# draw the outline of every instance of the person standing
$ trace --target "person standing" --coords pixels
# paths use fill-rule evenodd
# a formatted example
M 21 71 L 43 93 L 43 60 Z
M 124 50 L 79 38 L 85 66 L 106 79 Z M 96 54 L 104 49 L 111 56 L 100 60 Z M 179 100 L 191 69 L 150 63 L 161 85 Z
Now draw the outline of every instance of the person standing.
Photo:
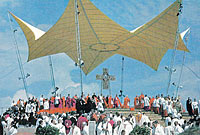
M 146 96 L 148 95 L 145 95 L 144 100 L 144 109 L 145 111 L 149 111 L 149 106 L 150 104 L 149 103 L 150 101 L 148 97 Z
M 165 135 L 163 127 L 157 122 L 159 121 L 154 121 L 153 124 L 153 128 L 152 135 Z
M 196 116 L 198 116 L 198 108 L 199 110 L 198 105 L 198 103 L 195 98 L 193 103 L 192 101 L 192 106 L 193 114 Z
M 192 102 L 189 96 L 188 99 L 186 102 L 186 104 L 187 110 L 190 116 L 194 115 L 193 114 L 192 109 Z

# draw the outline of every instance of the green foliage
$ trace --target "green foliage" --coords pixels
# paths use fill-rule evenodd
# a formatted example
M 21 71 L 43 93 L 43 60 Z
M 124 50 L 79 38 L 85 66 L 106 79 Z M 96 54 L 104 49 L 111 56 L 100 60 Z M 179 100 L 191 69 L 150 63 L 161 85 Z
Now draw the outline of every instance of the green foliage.
M 149 129 L 145 127 L 141 127 L 137 125 L 136 125 L 134 129 L 133 129 L 129 135 L 150 135 L 150 129 Z
M 179 135 L 200 135 L 200 128 L 198 127 L 192 127 L 186 130 L 182 133 Z
M 36 131 L 36 135 L 59 135 L 59 129 L 58 129 L 54 127 L 52 127 L 49 125 L 50 126 L 46 126 L 42 128 L 41 128 Z

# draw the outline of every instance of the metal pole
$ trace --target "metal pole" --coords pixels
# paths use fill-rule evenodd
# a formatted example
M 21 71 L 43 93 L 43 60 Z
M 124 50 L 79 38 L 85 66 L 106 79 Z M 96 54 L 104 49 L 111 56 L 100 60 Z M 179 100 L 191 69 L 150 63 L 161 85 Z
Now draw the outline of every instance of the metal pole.
M 51 56 L 48 56 L 50 69 L 50 73 L 51 77 L 52 87 L 54 90 L 55 92 L 55 81 L 54 76 L 53 65 Z M 56 96 L 56 91 L 55 94 Z
M 121 76 L 121 88 L 122 92 L 121 95 L 122 93 L 121 98 L 121 102 L 123 99 L 123 81 L 124 67 L 124 57 L 122 57 L 122 63 Z
M 78 59 L 78 63 L 80 70 L 80 77 L 81 89 L 81 93 L 83 93 L 83 89 L 82 74 L 82 64 L 81 49 L 80 38 L 79 23 L 79 17 L 78 16 L 80 12 L 78 11 L 78 7 L 77 0 L 74 0 L 75 4 L 74 2 L 75 10 L 75 17 L 76 31 L 76 37 L 77 51 Z
M 13 29 L 11 21 L 12 21 L 8 12 L 8 16 L 11 30 L 13 33 L 14 45 L 17 57 L 19 67 L 21 75 L 23 82 L 24 87 L 26 94 L 28 100 L 29 97 L 27 91 L 27 85 L 26 78 L 24 73 L 23 64 L 22 63 L 20 54 L 19 49 L 17 43 L 17 41 L 15 35 L 15 31 L 17 31 Z
M 181 70 L 178 82 L 176 92 L 176 99 L 178 96 L 178 91 L 180 87 L 180 83 L 182 75 L 184 63 L 185 63 L 186 56 L 186 52 L 184 51 L 182 64 L 181 69 Z M 185 37 L 186 46 L 187 48 L 188 41 L 187 43 L 189 35 L 189 34 Z
M 168 95 L 169 89 L 170 87 L 172 74 L 173 70 L 174 64 L 176 54 L 177 46 L 178 48 L 179 34 L 180 34 L 179 31 L 179 18 L 180 20 L 179 16 L 181 15 L 181 12 L 179 8 L 179 13 L 177 14 L 178 16 L 178 27 L 177 28 L 175 40 L 174 47 L 172 55 L 171 63 L 169 69 L 169 76 L 167 88 L 166 94 Z M 180 0 L 179 1 L 180 5 L 181 4 Z

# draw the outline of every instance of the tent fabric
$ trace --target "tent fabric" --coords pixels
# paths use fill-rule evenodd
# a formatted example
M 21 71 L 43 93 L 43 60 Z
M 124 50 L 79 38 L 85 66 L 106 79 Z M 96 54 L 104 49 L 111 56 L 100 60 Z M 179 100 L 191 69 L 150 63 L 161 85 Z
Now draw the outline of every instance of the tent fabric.
M 168 49 L 174 49 L 174 46 L 178 24 L 178 18 L 177 14 L 179 11 L 180 4 L 179 0 L 175 1 L 174 3 L 152 20 L 131 32 L 122 27 L 118 24 L 113 21 L 103 13 L 89 0 L 78 0 L 79 18 L 80 38 L 82 57 L 84 64 L 83 70 L 85 74 L 89 73 L 96 67 L 104 61 L 110 57 L 116 54 L 120 54 L 137 60 L 142 62 L 146 64 L 155 70 L 157 70 L 160 62 L 163 56 L 164 56 Z M 42 37 L 38 38 L 36 36 L 38 32 L 33 30 L 34 28 L 29 25 L 14 15 L 12 15 L 16 20 L 20 26 L 24 33 L 28 42 L 29 48 L 29 54 L 28 61 L 41 57 L 54 54 L 61 53 L 66 53 L 73 61 L 78 62 L 77 54 L 76 35 L 75 15 L 74 0 L 69 0 L 68 6 L 66 8 L 63 14 L 54 26 L 48 31 L 44 34 L 38 34 Z M 179 38 L 178 50 L 188 51 L 181 38 Z

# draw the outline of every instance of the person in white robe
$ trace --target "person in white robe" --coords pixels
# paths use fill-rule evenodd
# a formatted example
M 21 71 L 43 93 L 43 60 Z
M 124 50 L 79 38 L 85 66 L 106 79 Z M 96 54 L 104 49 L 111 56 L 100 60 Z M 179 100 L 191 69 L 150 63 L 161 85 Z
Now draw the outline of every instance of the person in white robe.
M 147 95 L 145 95 L 144 100 L 144 110 L 147 111 L 149 110 L 149 105 L 150 107 L 149 101 L 150 103 L 149 97 L 148 99 Z
M 177 135 L 183 132 L 184 132 L 183 128 L 179 126 L 178 122 L 177 121 L 173 124 L 175 124 L 174 133 L 174 135 Z
M 58 135 L 66 135 L 66 130 L 64 125 L 62 124 L 63 122 L 62 118 L 59 118 L 57 126 L 58 130 L 59 128 L 59 132 L 60 134 Z
M 171 114 L 172 114 L 172 110 L 173 110 L 171 103 L 172 102 L 168 102 L 168 104 L 166 108 L 167 110 L 168 115 Z
M 194 115 L 198 116 L 198 112 L 199 114 L 198 109 L 199 111 L 198 105 L 198 103 L 195 98 L 194 101 L 192 103 L 192 107 L 194 114 Z
M 83 131 L 82 132 L 81 131 L 82 135 L 89 135 L 89 127 L 86 122 L 84 122 L 82 123 L 83 127 Z
M 105 117 L 102 122 L 100 122 L 97 128 L 98 134 L 99 135 L 112 135 L 112 128 L 111 124 L 107 121 L 107 117 Z
M 25 112 L 27 113 L 31 113 L 32 112 L 31 108 L 32 110 L 31 105 L 29 102 L 26 104 Z
M 169 122 L 172 122 L 171 117 L 170 118 L 171 114 L 170 116 L 166 117 L 165 122 L 165 126 L 167 127 Z
M 152 135 L 165 135 L 164 130 L 164 128 L 157 122 L 159 121 L 155 121 L 154 120 L 153 125 Z
M 125 132 L 126 130 L 125 135 L 129 135 L 130 133 L 133 129 L 132 125 L 131 124 L 129 119 L 128 119 L 123 123 L 124 127 Z
M 174 129 L 171 125 L 171 121 L 170 123 L 169 121 L 167 125 L 169 125 L 165 127 L 165 135 L 174 135 Z
M 49 110 L 49 101 L 46 99 L 44 102 L 44 108 L 45 110 Z
M 40 110 L 43 109 L 44 105 L 43 99 L 44 100 L 43 96 L 42 94 L 39 100 L 40 106 Z
M 81 135 L 81 131 L 79 127 L 78 127 L 73 123 L 70 129 L 70 131 L 68 135 Z
M 116 127 L 114 129 L 114 135 L 121 135 L 122 130 L 124 130 L 124 127 L 122 123 L 120 122 L 122 121 L 117 121 Z
M 104 108 L 102 102 L 99 102 L 97 106 L 97 110 L 101 112 L 104 112 Z
M 142 117 L 140 121 L 141 121 L 141 125 L 143 125 L 144 122 L 149 123 L 150 121 L 149 117 L 144 113 L 143 113 Z

